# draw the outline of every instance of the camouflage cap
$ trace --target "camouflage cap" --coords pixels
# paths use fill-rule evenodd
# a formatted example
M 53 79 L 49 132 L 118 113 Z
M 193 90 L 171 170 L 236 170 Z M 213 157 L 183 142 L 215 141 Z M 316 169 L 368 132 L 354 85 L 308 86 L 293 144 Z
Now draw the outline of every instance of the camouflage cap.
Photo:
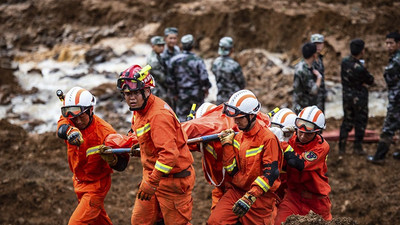
M 150 41 L 152 45 L 164 45 L 165 43 L 164 38 L 160 36 L 156 36 L 152 37 Z
M 233 46 L 233 41 L 231 37 L 224 37 L 220 39 L 219 44 L 218 54 L 224 56 L 228 55 Z
M 178 34 L 178 29 L 175 27 L 167 27 L 166 29 L 165 27 L 164 34 L 166 36 L 170 34 Z
M 324 41 L 324 36 L 321 34 L 315 33 L 317 34 L 312 34 L 310 40 L 312 43 L 323 43 Z
M 193 35 L 189 34 L 185 35 L 181 38 L 181 43 L 184 44 L 188 44 L 193 43 L 194 37 L 193 39 Z

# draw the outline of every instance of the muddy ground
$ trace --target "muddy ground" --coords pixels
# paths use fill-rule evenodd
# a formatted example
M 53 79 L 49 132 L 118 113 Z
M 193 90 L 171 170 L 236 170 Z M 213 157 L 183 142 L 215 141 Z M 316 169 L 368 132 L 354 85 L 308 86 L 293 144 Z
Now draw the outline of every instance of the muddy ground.
M 130 37 L 138 41 L 147 41 L 151 35 L 161 34 L 165 26 L 177 26 L 182 34 L 191 33 L 197 38 L 196 52 L 205 57 L 215 57 L 219 38 L 228 34 L 235 39 L 236 57 L 242 65 L 250 89 L 256 92 L 265 107 L 270 109 L 276 106 L 291 106 L 290 98 L 292 77 L 284 74 L 266 59 L 262 51 L 267 51 L 284 53 L 283 60 L 292 63 L 300 56 L 299 47 L 315 32 L 323 33 L 326 38 L 326 80 L 340 82 L 339 67 L 340 59 L 348 53 L 347 46 L 350 39 L 357 37 L 363 38 L 367 44 L 366 62 L 377 83 L 370 90 L 385 92 L 385 84 L 382 77 L 382 72 L 387 60 L 384 44 L 384 34 L 399 28 L 400 20 L 400 4 L 389 0 L 329 1 L 300 0 L 296 1 L 231 1 L 227 0 L 217 1 L 206 0 L 202 1 L 129 1 L 71 0 L 67 1 L 45 0 L 7 0 L 0 3 L 0 28 L 3 32 L 0 38 L 1 73 L 0 78 L 0 105 L 10 104 L 10 99 L 18 95 L 32 93 L 39 90 L 25 91 L 19 86 L 9 63 L 11 59 L 21 61 L 49 57 L 36 53 L 40 46 L 54 53 L 50 56 L 58 60 L 61 54 L 56 50 L 69 43 L 92 45 L 107 37 Z M 66 224 L 77 203 L 67 162 L 65 144 L 52 132 L 36 134 L 10 123 L 10 119 L 19 116 L 10 113 L 0 121 L 0 224 Z M 331 150 L 328 160 L 328 173 L 332 190 L 331 195 L 333 220 L 330 224 L 400 224 L 400 174 L 400 163 L 389 156 L 384 167 L 367 164 L 364 157 L 351 155 L 351 144 L 345 157 L 338 157 L 336 142 L 330 142 Z M 133 157 L 126 172 L 114 172 L 112 187 L 106 199 L 106 209 L 114 224 L 129 224 L 131 211 L 136 193 L 136 186 L 141 176 L 141 167 L 138 159 Z M 194 193 L 193 224 L 204 224 L 209 215 L 212 188 L 205 180 L 202 174 L 199 153 L 194 153 L 197 178 Z M 292 217 L 287 224 L 329 224 L 320 220 L 316 215 L 311 214 L 306 217 Z M 128 125 L 111 111 L 104 116 L 120 133 L 126 132 Z M 368 128 L 380 132 L 384 117 L 369 119 Z M 103 85 L 93 90 L 97 96 L 107 94 L 112 85 Z M 340 125 L 340 120 L 328 119 L 327 130 L 337 129 Z M 376 150 L 376 143 L 363 145 L 371 155 Z M 32 128 L 41 122 L 29 120 L 25 122 Z M 390 154 L 396 150 L 397 142 L 391 148 Z

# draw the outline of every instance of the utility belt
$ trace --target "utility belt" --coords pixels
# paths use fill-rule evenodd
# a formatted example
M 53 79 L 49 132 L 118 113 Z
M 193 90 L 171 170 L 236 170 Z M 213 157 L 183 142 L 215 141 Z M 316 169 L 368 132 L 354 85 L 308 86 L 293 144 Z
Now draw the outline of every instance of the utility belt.
M 189 167 L 177 173 L 171 174 L 166 174 L 162 175 L 162 177 L 171 178 L 183 178 L 187 177 L 191 175 L 191 171 L 187 170 L 191 167 L 189 165 Z

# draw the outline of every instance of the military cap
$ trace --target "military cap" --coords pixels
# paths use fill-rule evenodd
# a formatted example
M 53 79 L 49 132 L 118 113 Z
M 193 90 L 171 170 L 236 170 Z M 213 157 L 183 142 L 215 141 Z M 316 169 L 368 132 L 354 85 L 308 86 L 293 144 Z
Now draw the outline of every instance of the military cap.
M 324 41 L 324 36 L 321 34 L 315 33 L 317 34 L 312 34 L 310 40 L 312 43 L 323 43 Z
M 167 27 L 166 29 L 165 27 L 164 34 L 166 36 L 170 34 L 178 34 L 178 29 L 175 27 Z
M 228 55 L 233 46 L 233 41 L 231 37 L 224 37 L 220 39 L 219 44 L 218 54 L 224 56 Z
M 194 35 L 188 34 L 186 35 L 184 35 L 181 39 L 181 43 L 184 44 L 188 44 L 192 43 L 194 39 L 193 36 Z
M 156 36 L 152 37 L 150 41 L 152 45 L 161 45 L 165 44 L 164 38 L 160 36 Z

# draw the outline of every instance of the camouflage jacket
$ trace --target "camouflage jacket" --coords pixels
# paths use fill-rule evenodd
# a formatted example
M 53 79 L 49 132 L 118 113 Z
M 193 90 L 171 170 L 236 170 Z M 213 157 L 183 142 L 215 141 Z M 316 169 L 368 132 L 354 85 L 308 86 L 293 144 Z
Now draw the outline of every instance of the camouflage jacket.
M 180 48 L 178 46 L 174 46 L 174 51 L 172 52 L 168 49 L 167 45 L 165 45 L 164 50 L 161 54 L 161 57 L 168 67 L 171 59 L 171 58 L 180 53 Z
M 324 75 L 324 70 L 325 70 L 323 62 L 323 55 L 319 54 L 317 59 L 313 62 L 313 68 L 319 71 L 322 76 L 321 84 L 319 90 L 319 95 L 321 95 L 325 96 L 326 92 L 325 88 Z
M 244 88 L 246 84 L 245 79 L 243 75 L 241 66 L 234 60 L 228 56 L 220 56 L 214 60 L 211 70 L 215 76 L 218 89 L 218 94 L 220 94 L 227 91 L 229 96 L 234 93 Z
M 183 51 L 183 52 L 171 58 L 171 60 L 168 68 L 171 75 L 172 81 L 175 85 L 175 94 L 179 94 L 182 89 L 189 89 L 193 90 L 193 95 L 205 94 L 211 86 L 211 83 L 209 82 L 207 70 L 203 60 L 195 54 L 189 51 Z
M 389 64 L 385 67 L 384 76 L 386 82 L 388 87 L 388 92 L 389 102 L 400 102 L 400 50 L 397 50 L 391 57 L 389 60 Z
M 151 75 L 154 77 L 156 86 L 153 93 L 157 96 L 163 98 L 163 99 L 166 97 L 167 93 L 167 87 L 166 81 L 167 71 L 167 67 L 164 61 L 159 54 L 158 54 L 153 51 L 152 51 L 150 55 L 147 58 L 147 64 L 151 66 L 152 68 L 150 71 Z
M 316 76 L 312 73 L 313 68 L 308 66 L 306 62 L 302 59 L 296 66 L 295 71 L 293 85 L 293 108 L 296 113 L 300 112 L 304 107 L 315 105 L 317 104 L 317 96 L 319 89 L 316 84 Z
M 341 79 L 343 91 L 343 98 L 364 97 L 362 96 L 368 97 L 368 89 L 363 85 L 366 84 L 370 85 L 374 83 L 374 78 L 361 63 L 359 60 L 350 55 L 344 58 L 343 59 L 341 65 Z

